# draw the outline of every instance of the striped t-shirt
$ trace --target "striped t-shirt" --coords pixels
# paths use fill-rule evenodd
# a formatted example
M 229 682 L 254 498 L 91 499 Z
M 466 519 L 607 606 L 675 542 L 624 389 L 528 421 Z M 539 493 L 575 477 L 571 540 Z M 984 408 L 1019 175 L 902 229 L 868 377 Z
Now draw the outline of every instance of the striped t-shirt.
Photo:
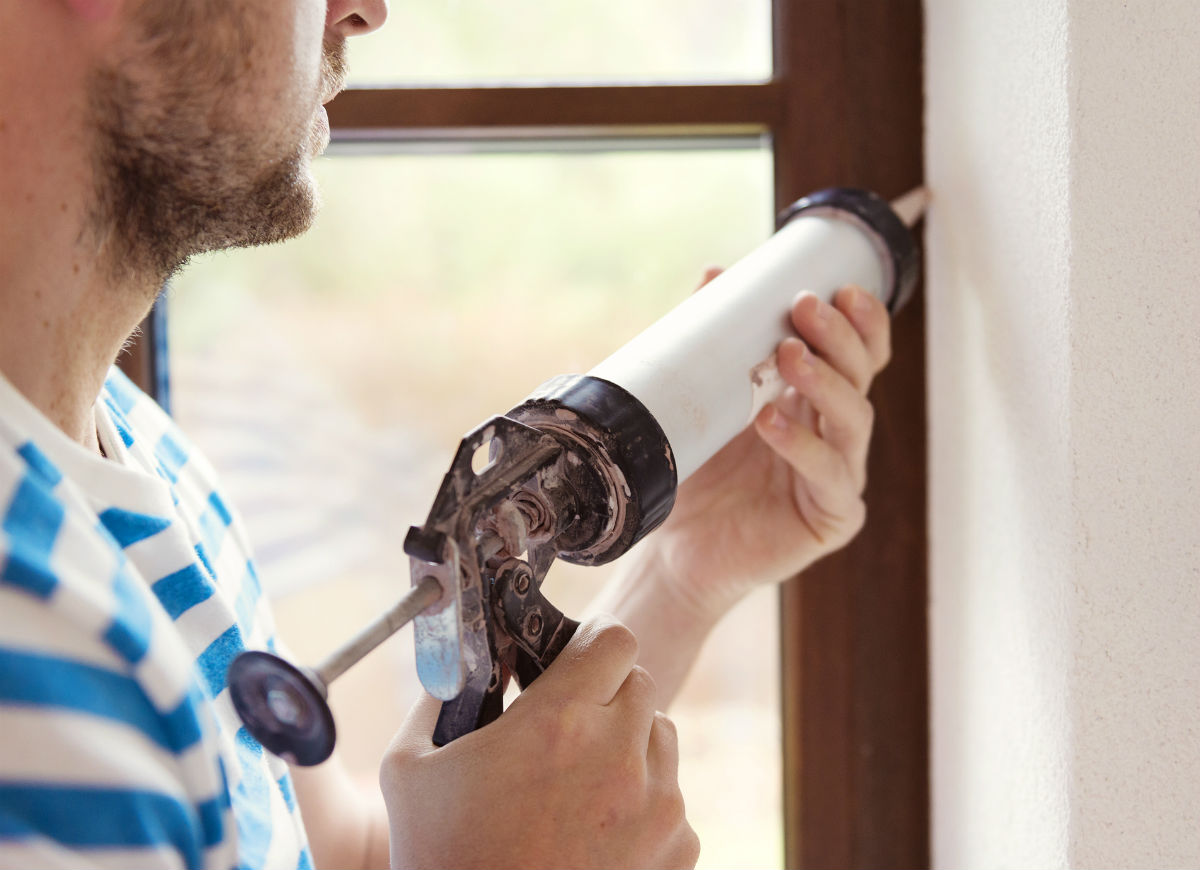
M 156 404 L 114 369 L 94 410 L 104 457 L 91 453 L 58 430 L 0 375 L 0 867 L 311 867 L 310 856 L 286 765 L 265 751 L 242 727 L 232 707 L 225 681 L 227 665 L 242 648 L 275 648 L 273 622 L 250 559 L 245 533 L 220 493 L 213 472 Z

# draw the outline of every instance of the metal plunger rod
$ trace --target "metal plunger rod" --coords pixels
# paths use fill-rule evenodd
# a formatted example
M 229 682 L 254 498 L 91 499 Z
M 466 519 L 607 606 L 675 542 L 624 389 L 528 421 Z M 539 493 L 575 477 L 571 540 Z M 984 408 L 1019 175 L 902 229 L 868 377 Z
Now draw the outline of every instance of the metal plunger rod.
M 312 670 L 326 689 L 332 682 L 425 609 L 438 600 L 442 594 L 442 586 L 436 578 L 427 575 L 388 611 L 368 625 L 350 640 L 323 660 Z

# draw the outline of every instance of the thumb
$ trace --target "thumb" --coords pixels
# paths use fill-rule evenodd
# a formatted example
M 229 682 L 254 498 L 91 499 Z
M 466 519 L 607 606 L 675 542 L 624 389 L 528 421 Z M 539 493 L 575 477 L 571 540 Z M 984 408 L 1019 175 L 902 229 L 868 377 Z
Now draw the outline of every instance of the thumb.
M 419 757 L 435 750 L 432 737 L 443 702 L 423 691 L 410 710 L 399 730 L 395 733 L 387 754 L 397 753 Z

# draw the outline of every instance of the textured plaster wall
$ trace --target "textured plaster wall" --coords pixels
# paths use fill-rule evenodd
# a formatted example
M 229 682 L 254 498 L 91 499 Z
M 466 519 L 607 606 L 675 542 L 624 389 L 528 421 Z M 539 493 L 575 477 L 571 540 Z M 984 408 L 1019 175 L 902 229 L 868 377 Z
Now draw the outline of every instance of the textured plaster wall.
M 937 866 L 1200 866 L 1200 4 L 1189 0 L 1141 0 L 1125 3 L 1084 0 L 926 0 L 927 178 L 936 195 L 928 226 L 931 501 L 931 614 L 934 859 Z

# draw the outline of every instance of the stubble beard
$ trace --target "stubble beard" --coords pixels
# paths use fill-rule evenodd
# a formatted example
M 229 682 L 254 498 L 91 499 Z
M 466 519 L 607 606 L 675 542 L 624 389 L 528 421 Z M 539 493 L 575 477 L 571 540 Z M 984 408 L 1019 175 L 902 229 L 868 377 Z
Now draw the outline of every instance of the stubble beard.
M 95 198 L 89 222 L 101 258 L 116 281 L 143 276 L 160 285 L 194 254 L 223 249 L 270 244 L 300 235 L 312 225 L 320 202 L 308 165 L 323 144 L 316 124 L 311 124 L 284 153 L 267 154 L 252 120 L 240 126 L 225 123 L 218 128 L 209 121 L 233 101 L 223 99 L 255 84 L 239 80 L 239 50 L 255 50 L 236 34 L 223 52 L 203 58 L 207 67 L 197 68 L 198 48 L 160 37 L 147 54 L 151 64 L 163 61 L 152 80 L 146 76 L 144 58 L 136 75 L 114 66 L 95 73 L 89 98 L 94 137 Z M 326 43 L 321 74 L 328 93 L 339 87 L 345 76 L 344 46 Z M 191 56 L 192 63 L 179 56 L 180 49 Z

